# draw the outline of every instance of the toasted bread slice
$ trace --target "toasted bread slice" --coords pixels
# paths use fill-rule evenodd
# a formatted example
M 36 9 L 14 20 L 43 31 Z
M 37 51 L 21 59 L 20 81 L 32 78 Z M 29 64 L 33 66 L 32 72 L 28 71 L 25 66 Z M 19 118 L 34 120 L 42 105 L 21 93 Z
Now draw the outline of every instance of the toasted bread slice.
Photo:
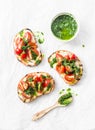
M 25 65 L 28 66 L 37 66 L 42 60 L 42 54 L 37 44 L 37 42 L 33 33 L 31 30 L 26 28 L 26 29 L 21 30 L 15 37 L 14 40 L 14 51 L 17 58 L 17 59 Z
M 18 85 L 17 89 L 19 98 L 24 102 L 30 102 L 37 98 L 38 97 L 42 95 L 47 94 L 54 90 L 55 86 L 55 82 L 54 80 L 48 73 L 44 72 L 33 72 L 35 73 L 30 73 L 26 75 L 22 78 L 18 84 Z
M 51 67 L 55 69 L 61 76 L 66 83 L 70 85 L 74 85 L 75 84 L 80 80 L 83 73 L 83 66 L 81 62 L 77 56 L 71 52 L 66 50 L 61 50 L 57 51 L 50 55 L 50 58 L 49 56 L 48 61 Z

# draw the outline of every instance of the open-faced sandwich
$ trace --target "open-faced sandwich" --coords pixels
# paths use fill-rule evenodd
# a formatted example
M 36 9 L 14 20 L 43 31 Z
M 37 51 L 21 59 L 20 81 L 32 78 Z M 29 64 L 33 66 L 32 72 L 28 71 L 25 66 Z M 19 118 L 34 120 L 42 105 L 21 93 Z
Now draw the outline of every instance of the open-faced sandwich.
M 48 61 L 51 67 L 55 69 L 61 76 L 67 84 L 72 85 L 76 84 L 80 79 L 83 73 L 83 66 L 81 62 L 78 57 L 74 54 L 66 50 L 61 50 L 54 52 L 48 59 Z
M 54 80 L 48 73 L 44 72 L 33 72 L 35 73 L 30 73 L 26 75 L 24 75 L 26 76 L 22 78 L 18 84 L 18 85 L 17 89 L 19 98 L 24 102 L 30 102 L 40 96 L 46 94 L 50 93 L 55 88 L 55 84 Z
M 14 41 L 14 51 L 18 60 L 27 66 L 35 66 L 39 64 L 42 60 L 42 54 L 38 47 L 36 39 L 33 33 L 30 29 L 24 29 L 22 30 L 15 36 Z

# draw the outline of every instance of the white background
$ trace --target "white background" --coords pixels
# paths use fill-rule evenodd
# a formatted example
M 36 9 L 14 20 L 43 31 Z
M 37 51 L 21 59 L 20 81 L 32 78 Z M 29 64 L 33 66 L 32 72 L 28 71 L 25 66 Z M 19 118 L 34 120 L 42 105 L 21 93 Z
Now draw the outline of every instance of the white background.
M 95 130 L 95 70 L 95 0 L 0 0 L 0 130 Z M 64 88 L 70 87 L 66 84 L 65 84 L 61 77 L 52 69 L 50 67 L 47 60 L 50 54 L 59 49 L 65 49 L 74 52 L 81 60 L 83 64 L 84 68 L 84 73 L 82 78 L 78 84 L 72 87 L 73 91 L 79 95 L 74 97 L 74 102 L 69 106 L 65 108 L 61 107 L 54 110 L 49 113 L 41 119 L 35 122 L 32 121 L 32 115 L 40 110 L 53 104 L 57 99 L 59 95 L 59 91 Z M 27 67 L 22 64 L 18 62 L 14 54 L 13 47 L 13 39 L 16 33 L 22 29 L 27 27 L 35 31 L 40 31 L 44 32 L 45 36 L 45 43 L 39 46 L 40 48 L 45 55 L 44 59 L 40 65 L 36 67 Z M 26 74 L 31 72 L 35 72 L 38 71 L 42 71 L 49 72 L 54 78 L 56 82 L 56 87 L 54 91 L 48 95 L 45 95 L 30 103 L 29 104 L 25 104 L 20 101 L 17 94 L 17 85 L 20 79 Z M 51 22 L 53 17 L 60 12 L 70 12 L 78 19 L 80 27 L 79 32 L 76 38 L 70 42 L 64 43 L 56 39 L 52 34 L 50 28 Z M 86 45 L 83 49 L 82 44 Z

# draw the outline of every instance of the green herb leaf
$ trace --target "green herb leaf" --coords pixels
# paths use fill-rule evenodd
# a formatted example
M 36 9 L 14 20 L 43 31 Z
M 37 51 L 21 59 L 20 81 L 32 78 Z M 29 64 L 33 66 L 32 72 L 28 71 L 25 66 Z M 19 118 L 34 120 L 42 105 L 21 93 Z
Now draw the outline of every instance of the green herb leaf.
M 32 56 L 32 57 L 35 61 L 38 56 L 36 53 L 31 50 Z
M 49 85 L 47 86 L 47 90 L 48 92 L 51 88 L 51 83 L 49 83 Z
M 23 30 L 19 32 L 20 36 L 23 37 L 24 31 L 25 30 Z
M 53 69 L 53 66 L 56 62 L 57 64 L 57 59 L 55 58 L 54 57 L 50 63 L 50 65 Z
M 33 78 L 30 77 L 29 79 L 28 77 L 28 81 L 31 82 L 33 81 Z
M 31 46 L 28 46 L 30 45 L 26 46 L 22 46 L 22 50 L 24 50 L 24 51 Z
M 24 92 L 28 95 L 34 95 L 35 94 L 35 90 L 30 86 L 29 85 L 28 90 L 27 88 Z
M 41 61 L 42 60 L 36 60 L 36 65 L 38 65 Z

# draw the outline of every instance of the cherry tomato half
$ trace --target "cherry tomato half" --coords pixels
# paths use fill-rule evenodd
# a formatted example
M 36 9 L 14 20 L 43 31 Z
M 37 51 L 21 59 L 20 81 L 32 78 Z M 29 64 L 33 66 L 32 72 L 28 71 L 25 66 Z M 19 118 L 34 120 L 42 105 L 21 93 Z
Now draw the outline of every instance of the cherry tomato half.
M 74 75 L 72 74 L 68 74 L 70 75 L 65 75 L 64 79 L 65 77 L 65 81 L 66 80 L 70 82 L 73 82 L 74 80 Z
M 21 54 L 23 50 L 22 50 L 18 48 L 16 48 L 15 51 L 16 54 L 19 55 Z
M 57 72 L 61 74 L 65 72 L 65 67 L 62 65 L 58 64 L 56 67 Z
M 50 79 L 46 79 L 42 85 L 44 86 L 42 87 L 47 87 L 49 85 L 50 81 Z
M 25 59 L 27 56 L 27 54 L 25 53 L 21 55 L 21 59 Z

